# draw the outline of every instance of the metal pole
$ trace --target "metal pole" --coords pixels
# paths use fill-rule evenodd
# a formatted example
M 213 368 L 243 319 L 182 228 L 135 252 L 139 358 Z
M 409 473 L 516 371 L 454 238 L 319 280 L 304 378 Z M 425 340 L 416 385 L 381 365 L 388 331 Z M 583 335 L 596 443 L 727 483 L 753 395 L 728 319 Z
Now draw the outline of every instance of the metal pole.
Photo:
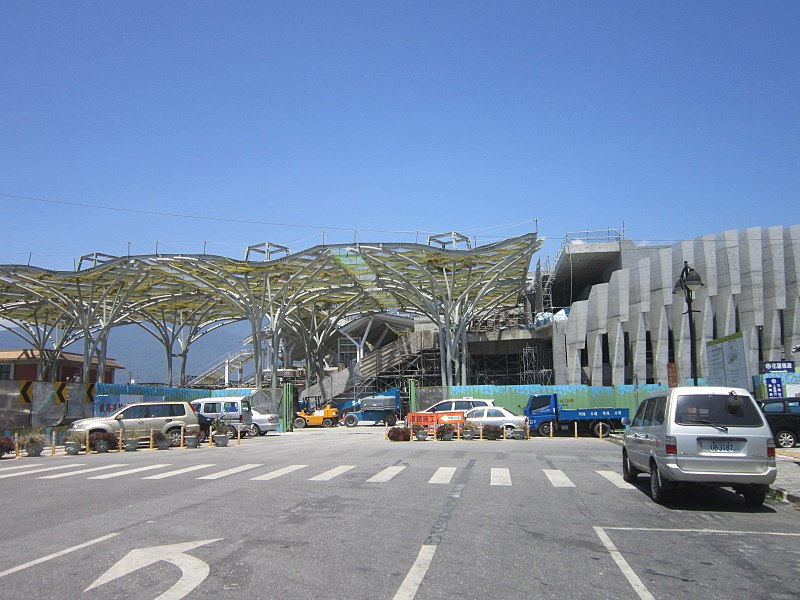
M 693 385 L 698 386 L 697 371 L 697 363 L 694 320 L 693 318 L 692 301 L 692 291 L 689 289 L 685 289 L 685 294 L 688 312 L 688 318 L 690 342 L 690 356 L 691 376 L 693 380 Z

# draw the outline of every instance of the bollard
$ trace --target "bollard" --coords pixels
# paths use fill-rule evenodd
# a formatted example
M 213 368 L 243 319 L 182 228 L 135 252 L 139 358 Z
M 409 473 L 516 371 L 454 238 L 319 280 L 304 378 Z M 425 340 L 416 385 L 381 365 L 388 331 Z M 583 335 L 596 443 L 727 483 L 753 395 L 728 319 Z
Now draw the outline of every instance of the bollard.
M 19 458 L 20 456 L 19 435 L 16 431 L 14 434 L 15 458 Z
M 241 427 L 237 427 L 237 446 L 240 446 L 241 444 Z
M 85 433 L 85 438 L 86 454 L 90 454 L 91 452 L 89 438 L 89 432 L 87 429 Z
M 385 428 L 385 441 L 388 441 L 388 431 L 389 429 L 388 424 L 385 420 L 384 422 Z
M 149 446 L 150 450 L 153 450 L 154 448 L 154 431 L 151 427 L 150 431 L 150 435 Z
M 56 435 L 54 430 L 52 433 L 51 431 L 51 455 L 55 457 L 56 449 Z
M 123 438 L 123 432 L 121 427 L 119 431 L 118 444 L 118 452 L 122 452 L 124 447 Z
M 603 425 L 602 421 L 599 425 L 598 430 L 599 439 L 603 440 Z
M 554 422 L 550 422 L 550 428 L 549 435 L 550 439 L 552 439 L 554 435 Z
M 578 421 L 574 422 L 574 438 L 577 439 L 578 439 L 578 424 L 577 422 Z
M 213 445 L 213 431 L 211 430 L 209 430 L 209 440 L 208 445 L 210 449 Z
M 184 448 L 184 444 L 185 426 L 181 424 L 180 444 L 179 448 L 182 449 Z

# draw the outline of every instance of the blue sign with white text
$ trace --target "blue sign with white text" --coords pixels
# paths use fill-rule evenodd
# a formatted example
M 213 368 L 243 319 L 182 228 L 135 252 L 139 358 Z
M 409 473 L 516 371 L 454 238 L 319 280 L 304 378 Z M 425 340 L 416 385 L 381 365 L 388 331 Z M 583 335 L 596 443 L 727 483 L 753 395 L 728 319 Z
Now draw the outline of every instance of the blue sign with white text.
M 767 398 L 779 398 L 783 397 L 783 389 L 782 382 L 781 378 L 777 377 L 766 377 L 765 380 L 767 391 Z

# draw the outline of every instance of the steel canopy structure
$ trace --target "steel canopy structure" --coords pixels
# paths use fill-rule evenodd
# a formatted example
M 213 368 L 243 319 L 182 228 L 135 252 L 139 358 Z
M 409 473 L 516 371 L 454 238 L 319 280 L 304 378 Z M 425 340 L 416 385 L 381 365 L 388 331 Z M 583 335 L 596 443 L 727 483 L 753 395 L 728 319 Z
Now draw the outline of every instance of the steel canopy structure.
M 108 335 L 114 326 L 134 323 L 148 330 L 164 347 L 172 385 L 172 358 L 180 358 L 182 380 L 185 375 L 186 356 L 192 343 L 212 330 L 232 322 L 246 320 L 251 328 L 254 351 L 256 387 L 262 387 L 263 351 L 269 359 L 273 387 L 277 386 L 277 355 L 283 343 L 301 344 L 310 370 L 322 377 L 326 347 L 342 322 L 353 315 L 386 312 L 420 313 L 438 327 L 443 386 L 466 380 L 466 334 L 470 323 L 479 322 L 497 308 L 517 304 L 524 290 L 532 255 L 541 247 L 541 240 L 532 233 L 473 248 L 466 237 L 454 233 L 430 238 L 428 243 L 390 243 L 318 245 L 294 254 L 275 244 L 249 247 L 244 261 L 216 255 L 145 255 L 120 257 L 98 254 L 82 257 L 75 271 L 51 271 L 28 265 L 0 265 L 0 322 L 41 352 L 40 378 L 47 377 L 50 359 L 71 343 L 83 338 L 84 356 L 84 381 L 88 380 L 91 357 L 97 356 L 102 374 Z M 263 260 L 251 260 L 251 254 L 263 256 Z

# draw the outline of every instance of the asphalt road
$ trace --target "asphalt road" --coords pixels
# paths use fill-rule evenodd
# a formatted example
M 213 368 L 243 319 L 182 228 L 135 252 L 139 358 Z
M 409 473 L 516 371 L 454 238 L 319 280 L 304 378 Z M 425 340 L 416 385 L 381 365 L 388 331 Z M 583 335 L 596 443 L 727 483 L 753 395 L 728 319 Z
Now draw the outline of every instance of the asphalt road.
M 648 478 L 631 487 L 620 479 L 620 448 L 608 441 L 534 438 L 528 441 L 470 441 L 391 443 L 384 440 L 382 428 L 361 427 L 303 431 L 244 441 L 237 447 L 12 459 L 0 460 L 1 539 L 0 590 L 13 591 L 14 599 L 84 599 L 276 598 L 409 599 L 512 597 L 535 598 L 797 598 L 800 561 L 800 520 L 795 506 L 775 501 L 753 510 L 738 496 L 726 490 L 678 493 L 668 506 L 655 505 L 647 495 Z

